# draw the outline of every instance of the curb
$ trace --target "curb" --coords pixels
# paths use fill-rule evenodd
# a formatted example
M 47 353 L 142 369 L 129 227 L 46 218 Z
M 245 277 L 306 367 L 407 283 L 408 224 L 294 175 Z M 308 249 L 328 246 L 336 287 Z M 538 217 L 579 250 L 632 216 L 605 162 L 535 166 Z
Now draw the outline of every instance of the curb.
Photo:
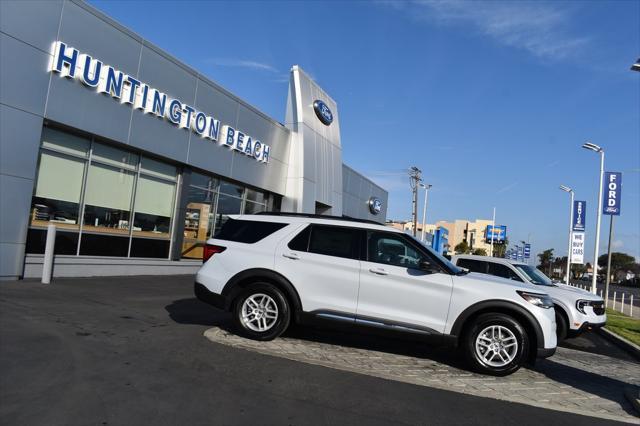
M 603 327 L 603 328 L 596 329 L 598 333 L 605 338 L 630 354 L 638 360 L 640 360 L 640 347 L 632 342 L 612 332 Z
M 640 388 L 636 387 L 625 387 L 624 394 L 627 399 L 635 409 L 638 415 L 640 415 Z

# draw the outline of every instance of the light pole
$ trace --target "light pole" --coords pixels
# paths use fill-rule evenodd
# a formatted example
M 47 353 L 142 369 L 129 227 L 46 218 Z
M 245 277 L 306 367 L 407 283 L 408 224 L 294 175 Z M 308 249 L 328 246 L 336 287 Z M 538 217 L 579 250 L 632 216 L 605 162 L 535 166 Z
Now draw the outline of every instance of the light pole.
M 571 254 L 572 238 L 573 213 L 574 195 L 574 191 L 570 188 L 564 185 L 560 185 L 560 189 L 570 194 L 570 204 L 569 227 L 567 264 L 566 284 L 569 285 L 570 281 Z
M 428 193 L 429 189 L 433 186 L 430 184 L 426 184 L 420 183 L 420 187 L 424 188 L 425 190 L 425 194 L 423 211 L 422 226 L 421 240 L 424 244 L 425 242 L 425 232 L 426 216 Z
M 601 204 L 602 202 L 603 180 L 604 170 L 604 151 L 601 147 L 590 142 L 585 142 L 582 147 L 600 154 L 600 163 L 599 186 L 598 198 L 596 203 L 597 209 L 597 216 L 596 231 L 593 266 L 592 288 L 591 290 L 593 294 L 597 294 L 597 276 L 598 264 L 599 244 L 602 208 Z
M 492 227 L 492 231 L 490 245 L 490 257 L 493 257 L 493 247 L 494 243 L 495 227 L 495 221 L 496 209 L 494 206 L 493 210 Z

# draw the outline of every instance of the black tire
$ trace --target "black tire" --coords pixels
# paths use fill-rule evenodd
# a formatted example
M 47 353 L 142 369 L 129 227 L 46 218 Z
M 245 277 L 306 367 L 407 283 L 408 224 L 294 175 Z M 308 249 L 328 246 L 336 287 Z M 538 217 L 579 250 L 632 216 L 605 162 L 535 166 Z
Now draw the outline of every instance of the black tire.
M 462 337 L 461 346 L 462 351 L 467 363 L 471 369 L 480 373 L 496 376 L 505 376 L 513 373 L 519 369 L 526 361 L 529 353 L 529 338 L 525 330 L 519 322 L 511 316 L 499 313 L 487 313 L 479 316 L 467 327 Z M 503 365 L 492 365 L 485 360 L 480 352 L 481 349 L 476 350 L 476 341 L 479 335 L 483 333 L 487 328 L 493 326 L 497 326 L 505 328 L 512 334 L 513 339 L 503 341 L 510 345 L 515 341 L 517 347 L 509 346 L 511 349 L 505 348 L 505 357 L 507 361 L 513 355 L 512 360 Z M 493 357 L 494 352 L 490 349 L 485 349 L 484 355 Z M 490 362 L 501 363 L 500 359 L 496 353 L 495 358 L 489 360 Z M 499 357 L 503 357 L 503 352 L 500 351 Z M 489 345 L 495 345 L 495 342 L 490 342 Z M 504 329 L 502 333 L 508 334 Z
M 290 306 L 285 296 L 278 288 L 271 284 L 266 282 L 256 282 L 245 287 L 234 301 L 232 313 L 234 325 L 239 334 L 254 340 L 265 341 L 272 340 L 281 335 L 287 328 L 290 322 Z M 274 323 L 269 326 L 265 331 L 261 331 L 251 328 L 251 324 L 255 327 L 261 322 L 249 324 L 242 319 L 244 303 L 253 296 L 258 300 L 261 299 L 269 300 L 259 295 L 265 295 L 273 301 L 277 307 L 277 317 Z M 251 318 L 255 318 L 254 314 Z
M 568 334 L 568 324 L 566 319 L 562 312 L 559 311 L 560 308 L 556 307 L 555 310 L 556 329 L 557 341 L 558 345 L 567 338 Z

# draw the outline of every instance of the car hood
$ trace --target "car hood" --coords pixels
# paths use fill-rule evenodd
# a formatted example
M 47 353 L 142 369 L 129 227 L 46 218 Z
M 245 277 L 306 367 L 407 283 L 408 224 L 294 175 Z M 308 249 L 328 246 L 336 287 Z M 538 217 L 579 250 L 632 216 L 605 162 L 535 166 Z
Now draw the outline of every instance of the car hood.
M 600 301 L 604 299 L 588 291 L 575 287 L 560 283 L 554 283 L 554 286 L 544 286 L 544 290 L 552 297 L 565 298 L 571 298 L 575 300 L 589 300 Z

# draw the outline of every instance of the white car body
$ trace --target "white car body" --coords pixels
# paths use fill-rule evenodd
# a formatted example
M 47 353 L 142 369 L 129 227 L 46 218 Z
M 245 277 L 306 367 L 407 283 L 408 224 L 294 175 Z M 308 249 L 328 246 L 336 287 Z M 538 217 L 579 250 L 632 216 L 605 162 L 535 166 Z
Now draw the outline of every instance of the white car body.
M 230 216 L 230 220 L 275 223 L 284 227 L 255 242 L 247 243 L 213 238 L 206 244 L 224 249 L 206 261 L 196 275 L 196 294 L 201 300 L 223 309 L 230 309 L 233 305 L 232 287 L 242 278 L 254 274 L 266 274 L 271 277 L 281 277 L 294 289 L 299 302 L 294 303 L 295 319 L 314 317 L 401 331 L 415 332 L 456 338 L 460 334 L 466 318 L 472 318 L 473 313 L 494 306 L 517 312 L 518 317 L 527 318 L 527 328 L 536 331 L 530 338 L 534 356 L 550 356 L 556 348 L 555 317 L 553 309 L 538 306 L 522 297 L 517 291 L 523 291 L 541 298 L 547 297 L 542 289 L 504 279 L 478 274 L 455 275 L 444 268 L 437 272 L 424 272 L 413 268 L 373 262 L 363 258 L 346 258 L 311 252 L 309 242 L 306 250 L 295 250 L 289 247 L 293 239 L 308 227 L 330 227 L 355 230 L 365 236 L 372 235 L 366 231 L 377 231 L 389 236 L 389 240 L 376 240 L 378 244 L 398 238 L 411 238 L 401 231 L 369 222 L 281 214 L 277 215 L 254 215 Z
M 458 266 L 465 267 L 464 259 L 501 264 L 509 268 L 522 282 L 535 287 L 547 293 L 552 299 L 557 309 L 566 317 L 570 332 L 574 334 L 592 327 L 600 327 L 605 325 L 607 318 L 604 309 L 604 302 L 602 298 L 590 292 L 561 283 L 553 282 L 541 271 L 537 270 L 537 272 L 545 277 L 551 285 L 539 284 L 534 283 L 531 277 L 524 273 L 526 267 L 531 267 L 525 263 L 517 261 L 512 261 L 507 259 L 472 255 L 458 255 L 452 257 L 452 262 Z M 599 309 L 599 313 L 594 312 L 594 306 L 588 305 L 582 307 L 583 313 L 578 308 L 578 301 L 585 301 L 596 304 Z

